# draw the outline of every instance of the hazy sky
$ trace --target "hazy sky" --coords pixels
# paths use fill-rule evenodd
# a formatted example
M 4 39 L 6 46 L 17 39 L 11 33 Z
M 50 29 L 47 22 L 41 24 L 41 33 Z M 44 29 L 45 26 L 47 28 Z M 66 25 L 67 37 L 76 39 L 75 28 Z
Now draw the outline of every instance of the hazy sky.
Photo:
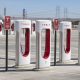
M 38 17 L 55 17 L 56 13 L 56 6 L 59 6 L 60 8 L 60 17 L 64 17 L 64 8 L 67 8 L 67 13 L 68 17 L 80 17 L 80 0 L 0 0 L 0 15 L 3 15 L 3 10 L 5 6 L 7 9 L 7 15 L 18 16 L 22 16 L 22 9 L 25 8 L 27 12 L 28 16 L 29 17 L 33 17 L 31 16 Z

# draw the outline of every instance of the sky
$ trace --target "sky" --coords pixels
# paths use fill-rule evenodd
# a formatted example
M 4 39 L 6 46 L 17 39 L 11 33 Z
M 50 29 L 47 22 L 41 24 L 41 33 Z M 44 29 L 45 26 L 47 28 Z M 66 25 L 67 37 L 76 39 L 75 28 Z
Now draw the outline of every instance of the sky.
M 27 17 L 56 17 L 56 7 L 59 7 L 59 12 L 57 12 L 57 17 L 66 17 L 63 15 L 67 15 L 67 17 L 79 18 L 80 16 L 80 0 L 0 0 L 0 15 L 4 16 L 3 15 L 3 13 L 5 6 L 7 10 L 7 14 L 5 15 L 16 16 L 22 16 L 22 11 L 24 7 L 26 10 Z M 67 13 L 63 12 L 66 10 L 64 9 L 67 9 Z

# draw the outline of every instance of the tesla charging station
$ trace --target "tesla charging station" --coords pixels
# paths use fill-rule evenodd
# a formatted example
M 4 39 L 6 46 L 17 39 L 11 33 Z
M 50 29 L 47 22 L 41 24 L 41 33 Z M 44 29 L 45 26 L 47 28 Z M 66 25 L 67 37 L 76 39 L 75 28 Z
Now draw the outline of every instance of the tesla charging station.
M 72 26 L 71 22 L 66 21 L 62 21 L 61 23 L 60 21 L 60 28 L 59 26 L 60 32 L 60 47 L 59 45 L 60 53 L 59 52 L 60 55 L 60 60 L 61 62 L 65 62 L 71 60 L 71 30 Z M 66 33 L 66 41 L 65 39 L 65 35 L 64 34 Z M 67 32 L 65 32 L 65 31 L 66 31 Z
M 50 66 L 50 60 L 51 54 L 50 56 L 51 50 L 51 21 L 49 20 L 37 20 L 36 23 L 36 58 L 37 56 L 36 61 L 36 68 L 38 69 L 48 67 Z M 42 41 L 42 35 L 41 37 L 42 30 L 45 30 L 45 42 L 43 44 L 45 44 L 45 48 L 43 54 L 42 52 L 42 48 L 41 50 L 42 44 L 40 43 L 42 43 L 41 39 Z
M 0 35 L 2 35 L 2 23 L 3 23 L 1 19 L 0 21 Z
M 30 55 L 31 49 L 30 51 L 31 47 L 30 49 L 31 45 L 30 44 L 31 40 L 30 42 L 31 38 L 31 20 L 17 20 L 19 21 L 15 21 L 16 33 L 16 65 L 18 66 L 23 65 L 30 64 Z M 23 40 L 23 29 L 25 29 L 25 32 L 24 37 L 25 41 L 23 42 L 22 38 Z M 23 45 L 24 42 L 24 47 Z

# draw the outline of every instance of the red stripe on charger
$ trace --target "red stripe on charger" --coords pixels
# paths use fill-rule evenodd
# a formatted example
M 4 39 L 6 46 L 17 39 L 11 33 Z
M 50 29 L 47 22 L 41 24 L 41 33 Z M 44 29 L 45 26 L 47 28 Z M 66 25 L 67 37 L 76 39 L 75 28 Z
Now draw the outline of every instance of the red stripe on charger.
M 45 40 L 45 50 L 43 58 L 46 59 L 49 57 L 50 53 L 50 29 L 46 29 L 46 33 Z

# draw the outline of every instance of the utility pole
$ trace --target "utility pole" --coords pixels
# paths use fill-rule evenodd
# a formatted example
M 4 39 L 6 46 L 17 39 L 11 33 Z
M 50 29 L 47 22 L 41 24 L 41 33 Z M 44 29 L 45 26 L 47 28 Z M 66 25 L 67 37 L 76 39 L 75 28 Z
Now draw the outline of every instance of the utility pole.
M 68 17 L 68 9 L 66 8 L 64 8 L 64 19 L 66 20 Z
M 6 8 L 4 8 L 4 16 L 6 16 Z
M 23 19 L 26 19 L 27 15 L 26 11 L 23 7 Z M 25 29 L 23 29 L 23 34 L 25 34 Z
M 60 18 L 60 6 L 57 6 L 56 9 L 56 18 Z
M 23 19 L 27 18 L 27 14 L 26 9 L 23 9 Z
M 23 19 L 25 19 L 25 9 L 23 9 Z

